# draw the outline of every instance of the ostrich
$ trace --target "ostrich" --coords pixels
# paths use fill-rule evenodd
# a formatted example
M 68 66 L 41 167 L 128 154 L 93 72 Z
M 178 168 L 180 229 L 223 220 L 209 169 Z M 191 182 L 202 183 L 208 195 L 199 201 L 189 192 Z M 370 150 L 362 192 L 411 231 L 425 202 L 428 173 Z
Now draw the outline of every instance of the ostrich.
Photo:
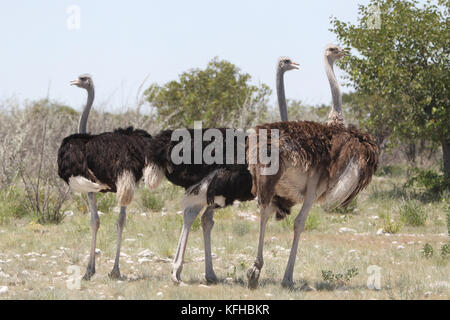
M 288 57 L 280 57 L 277 62 L 276 77 L 276 86 L 277 96 L 279 108 L 281 119 L 281 121 L 288 121 L 287 105 L 286 103 L 284 83 L 284 73 L 289 70 L 298 69 L 299 64 L 294 62 Z
M 94 100 L 94 84 L 90 75 L 84 74 L 70 84 L 87 90 L 88 95 L 87 102 L 79 121 L 79 133 L 64 138 L 58 152 L 58 174 L 75 192 L 87 192 L 89 207 L 91 214 L 91 223 L 92 237 L 90 255 L 88 265 L 83 280 L 89 280 L 95 273 L 95 260 L 96 238 L 100 223 L 98 214 L 95 193 L 100 192 L 116 192 L 120 208 L 120 212 L 117 222 L 117 248 L 114 266 L 109 276 L 114 279 L 121 278 L 119 264 L 122 233 L 126 220 L 126 208 L 132 199 L 136 182 L 142 177 L 145 163 L 145 154 L 144 150 L 148 149 L 151 142 L 151 136 L 143 130 L 136 130 L 131 127 L 124 129 L 118 129 L 113 132 L 107 132 L 96 135 L 87 134 L 87 119 Z
M 164 176 L 171 182 L 187 190 L 181 204 L 184 209 L 183 218 L 184 222 L 173 264 L 171 280 L 177 284 L 181 284 L 181 273 L 189 232 L 193 222 L 202 211 L 201 222 L 204 240 L 205 258 L 205 278 L 208 283 L 217 283 L 217 278 L 213 269 L 211 253 L 211 232 L 214 225 L 213 217 L 215 208 L 231 205 L 235 200 L 244 201 L 252 200 L 255 196 L 251 193 L 252 185 L 252 179 L 246 164 L 236 164 L 237 150 L 237 140 L 235 140 L 234 157 L 235 161 L 233 165 L 219 164 L 187 164 L 175 165 L 172 160 L 171 155 L 173 148 L 179 142 L 171 141 L 173 130 L 166 130 L 154 136 L 152 144 L 148 154 L 150 164 L 144 171 L 144 181 L 149 189 L 156 188 Z M 283 78 L 284 73 L 289 70 L 298 69 L 298 64 L 283 56 L 277 60 L 277 91 L 280 111 L 282 119 L 287 119 L 287 114 Z M 290 203 L 279 196 L 275 204 L 277 211 L 277 216 L 285 216 L 289 210 Z M 219 128 L 220 132 L 225 136 L 226 128 Z M 192 138 L 195 131 L 191 128 L 189 132 Z M 223 143 L 223 154 L 226 154 L 226 147 Z M 191 147 L 192 155 L 195 148 Z M 202 148 L 206 146 L 204 141 Z
M 260 209 L 260 233 L 256 260 L 247 273 L 249 288 L 253 289 L 257 288 L 260 272 L 263 266 L 263 249 L 265 228 L 268 220 L 275 210 L 274 199 L 280 196 L 293 204 L 303 202 L 302 207 L 294 223 L 294 236 L 287 267 L 281 284 L 285 287 L 293 287 L 293 273 L 300 235 L 304 228 L 307 216 L 314 202 L 322 202 L 331 207 L 347 205 L 360 191 L 368 185 L 377 166 L 379 149 L 374 138 L 370 135 L 359 130 L 352 126 L 345 128 L 343 120 L 339 87 L 333 69 L 334 62 L 343 57 L 347 53 L 335 45 L 328 45 L 325 50 L 325 69 L 330 85 L 333 98 L 332 110 L 327 124 L 305 121 L 272 123 L 257 126 L 252 138 L 256 141 L 265 133 L 260 129 L 266 129 L 267 135 L 272 130 L 279 130 L 279 141 L 268 141 L 268 148 L 279 151 L 279 171 L 274 175 L 262 175 L 261 172 L 264 167 L 261 163 L 249 164 L 249 169 L 253 179 L 253 194 L 258 197 L 258 202 Z M 259 143 L 255 146 L 249 146 L 246 157 L 255 157 L 256 150 L 260 147 Z

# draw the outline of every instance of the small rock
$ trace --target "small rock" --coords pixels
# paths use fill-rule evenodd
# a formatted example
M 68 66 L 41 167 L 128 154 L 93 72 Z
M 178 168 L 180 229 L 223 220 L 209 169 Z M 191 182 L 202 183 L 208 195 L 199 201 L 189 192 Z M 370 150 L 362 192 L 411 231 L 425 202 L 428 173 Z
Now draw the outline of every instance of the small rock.
M 139 253 L 138 252 L 138 256 L 143 257 L 153 257 L 155 254 L 151 251 L 148 249 L 146 249 L 144 250 Z
M 161 292 L 157 292 L 157 294 L 156 295 L 160 297 L 161 296 L 163 296 L 163 293 Z
M 433 293 L 431 292 L 427 292 L 423 295 L 426 297 L 428 297 Z
M 134 242 L 137 240 L 133 238 L 128 238 L 124 240 L 127 242 Z
M 274 296 L 270 293 L 266 293 L 265 296 L 270 297 Z
M 8 293 L 9 289 L 7 286 L 0 286 L 0 294 L 4 294 Z
M 73 211 L 65 211 L 63 214 L 66 216 L 73 216 L 74 215 Z
M 137 236 L 140 237 L 144 237 L 144 234 L 140 233 L 138 233 Z
M 396 248 L 399 250 L 401 250 L 405 248 L 404 246 L 400 245 Z
M 2 271 L 0 271 L 0 278 L 9 278 L 10 276 L 10 275 L 5 273 Z
M 357 231 L 353 229 L 345 227 L 343 227 L 339 229 L 339 233 L 356 233 Z
M 383 235 L 383 229 L 381 228 L 377 230 L 376 235 Z
M 228 276 L 225 280 L 225 282 L 231 284 L 229 283 L 233 283 L 233 278 L 229 277 Z
M 183 215 L 183 211 L 177 211 L 176 214 L 181 215 Z
M 101 255 L 102 253 L 102 251 L 98 248 L 95 249 L 95 254 L 97 255 Z
M 206 285 L 202 284 L 201 284 L 197 287 L 209 289 L 210 287 Z
M 145 213 L 141 213 L 140 216 L 146 217 L 148 215 Z
M 105 214 L 104 213 L 100 211 L 98 211 L 98 215 L 100 216 Z
M 148 262 L 150 262 L 153 260 L 146 258 L 140 258 L 139 260 L 138 258 L 138 263 L 140 264 Z

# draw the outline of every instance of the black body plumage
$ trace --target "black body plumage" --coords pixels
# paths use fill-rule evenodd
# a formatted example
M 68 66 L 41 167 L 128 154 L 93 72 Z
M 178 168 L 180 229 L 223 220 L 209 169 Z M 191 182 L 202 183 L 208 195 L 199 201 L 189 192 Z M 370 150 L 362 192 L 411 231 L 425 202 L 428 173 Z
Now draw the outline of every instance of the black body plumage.
M 101 192 L 117 192 L 116 182 L 119 176 L 125 171 L 130 171 L 137 182 L 142 177 L 142 173 L 145 163 L 145 158 L 146 150 L 150 149 L 152 137 L 145 131 L 130 127 L 125 129 L 117 129 L 113 132 L 107 132 L 96 135 L 88 134 L 74 134 L 64 138 L 58 152 L 58 175 L 69 184 L 69 178 L 73 176 L 82 176 L 94 182 L 100 182 L 107 185 L 110 188 Z

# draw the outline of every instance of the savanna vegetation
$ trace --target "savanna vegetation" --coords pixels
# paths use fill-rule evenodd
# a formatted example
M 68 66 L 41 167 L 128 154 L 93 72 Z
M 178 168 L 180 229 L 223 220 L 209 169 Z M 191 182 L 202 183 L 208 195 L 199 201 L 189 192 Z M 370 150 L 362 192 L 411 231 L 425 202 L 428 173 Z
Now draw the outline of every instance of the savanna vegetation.
M 282 289 L 280 284 L 290 247 L 294 217 L 270 224 L 266 236 L 266 265 L 263 270 L 261 289 L 254 291 L 247 291 L 245 273 L 255 255 L 258 233 L 256 202 L 240 203 L 218 211 L 213 236 L 214 265 L 221 282 L 215 286 L 203 285 L 203 247 L 200 221 L 195 221 L 189 243 L 183 276 L 189 287 L 174 287 L 170 281 L 170 266 L 182 224 L 179 203 L 183 190 L 166 182 L 154 192 L 139 187 L 132 205 L 124 235 L 122 272 L 128 277 L 123 281 L 111 281 L 106 274 L 112 266 L 116 241 L 115 224 L 117 208 L 114 194 L 102 194 L 97 197 L 102 220 L 98 238 L 99 253 L 97 274 L 91 282 L 83 282 L 80 289 L 69 290 L 66 283 L 73 275 L 66 269 L 73 264 L 84 271 L 89 249 L 89 220 L 86 195 L 74 194 L 57 175 L 56 160 L 58 148 L 63 138 L 76 130 L 79 114 L 73 106 L 66 106 L 48 97 L 39 101 L 21 102 L 13 99 L 2 101 L 0 109 L 0 286 L 3 291 L 1 298 L 82 299 L 263 299 L 370 298 L 393 299 L 450 298 L 449 266 L 450 200 L 450 167 L 449 36 L 449 1 L 433 1 L 421 7 L 416 1 L 372 0 L 368 6 L 361 6 L 357 24 L 350 24 L 333 17 L 330 27 L 343 45 L 354 50 L 353 55 L 342 60 L 340 67 L 346 71 L 347 84 L 355 90 L 343 96 L 345 120 L 365 129 L 376 137 L 381 149 L 380 165 L 371 185 L 346 208 L 330 211 L 315 205 L 308 218 L 294 277 L 297 281 L 294 291 Z M 250 75 L 233 64 L 215 57 L 204 69 L 189 70 L 167 84 L 151 84 L 124 113 L 111 113 L 94 107 L 89 117 L 89 131 L 95 133 L 131 125 L 153 132 L 169 127 L 192 127 L 193 121 L 201 119 L 204 126 L 230 126 L 248 128 L 255 124 L 279 119 L 277 108 L 269 103 L 271 91 L 267 85 L 254 83 Z M 289 100 L 289 119 L 326 121 L 329 105 L 314 106 Z M 381 287 L 376 290 L 367 288 L 368 266 L 380 267 Z M 376 6 L 381 12 L 380 28 L 367 28 Z

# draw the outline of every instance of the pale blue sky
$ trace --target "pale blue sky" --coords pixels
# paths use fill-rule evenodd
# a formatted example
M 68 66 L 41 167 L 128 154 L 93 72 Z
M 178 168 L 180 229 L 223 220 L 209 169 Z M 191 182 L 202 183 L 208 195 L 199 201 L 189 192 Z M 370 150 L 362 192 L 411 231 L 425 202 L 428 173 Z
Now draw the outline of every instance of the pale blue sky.
M 274 88 L 276 59 L 280 56 L 289 56 L 301 64 L 301 70 L 286 74 L 286 97 L 298 99 L 311 104 L 330 103 L 330 92 L 323 68 L 322 52 L 326 44 L 337 41 L 335 36 L 328 31 L 332 15 L 344 20 L 356 21 L 358 4 L 367 4 L 366 0 L 267 1 L 263 0 L 249 1 L 238 0 L 216 1 L 117 1 L 15 0 L 0 3 L 0 37 L 2 41 L 0 52 L 0 100 L 14 96 L 21 100 L 45 97 L 51 80 L 50 97 L 79 108 L 86 98 L 78 89 L 69 86 L 69 82 L 83 72 L 92 74 L 96 85 L 96 104 L 106 103 L 117 108 L 127 101 L 133 101 L 138 86 L 149 73 L 148 83 L 155 82 L 161 84 L 174 79 L 183 71 L 191 68 L 202 67 L 214 56 L 231 61 L 244 71 L 250 73 L 256 83 L 263 82 Z M 70 5 L 78 5 L 81 10 L 81 30 L 68 30 L 66 23 L 69 16 L 66 11 Z

